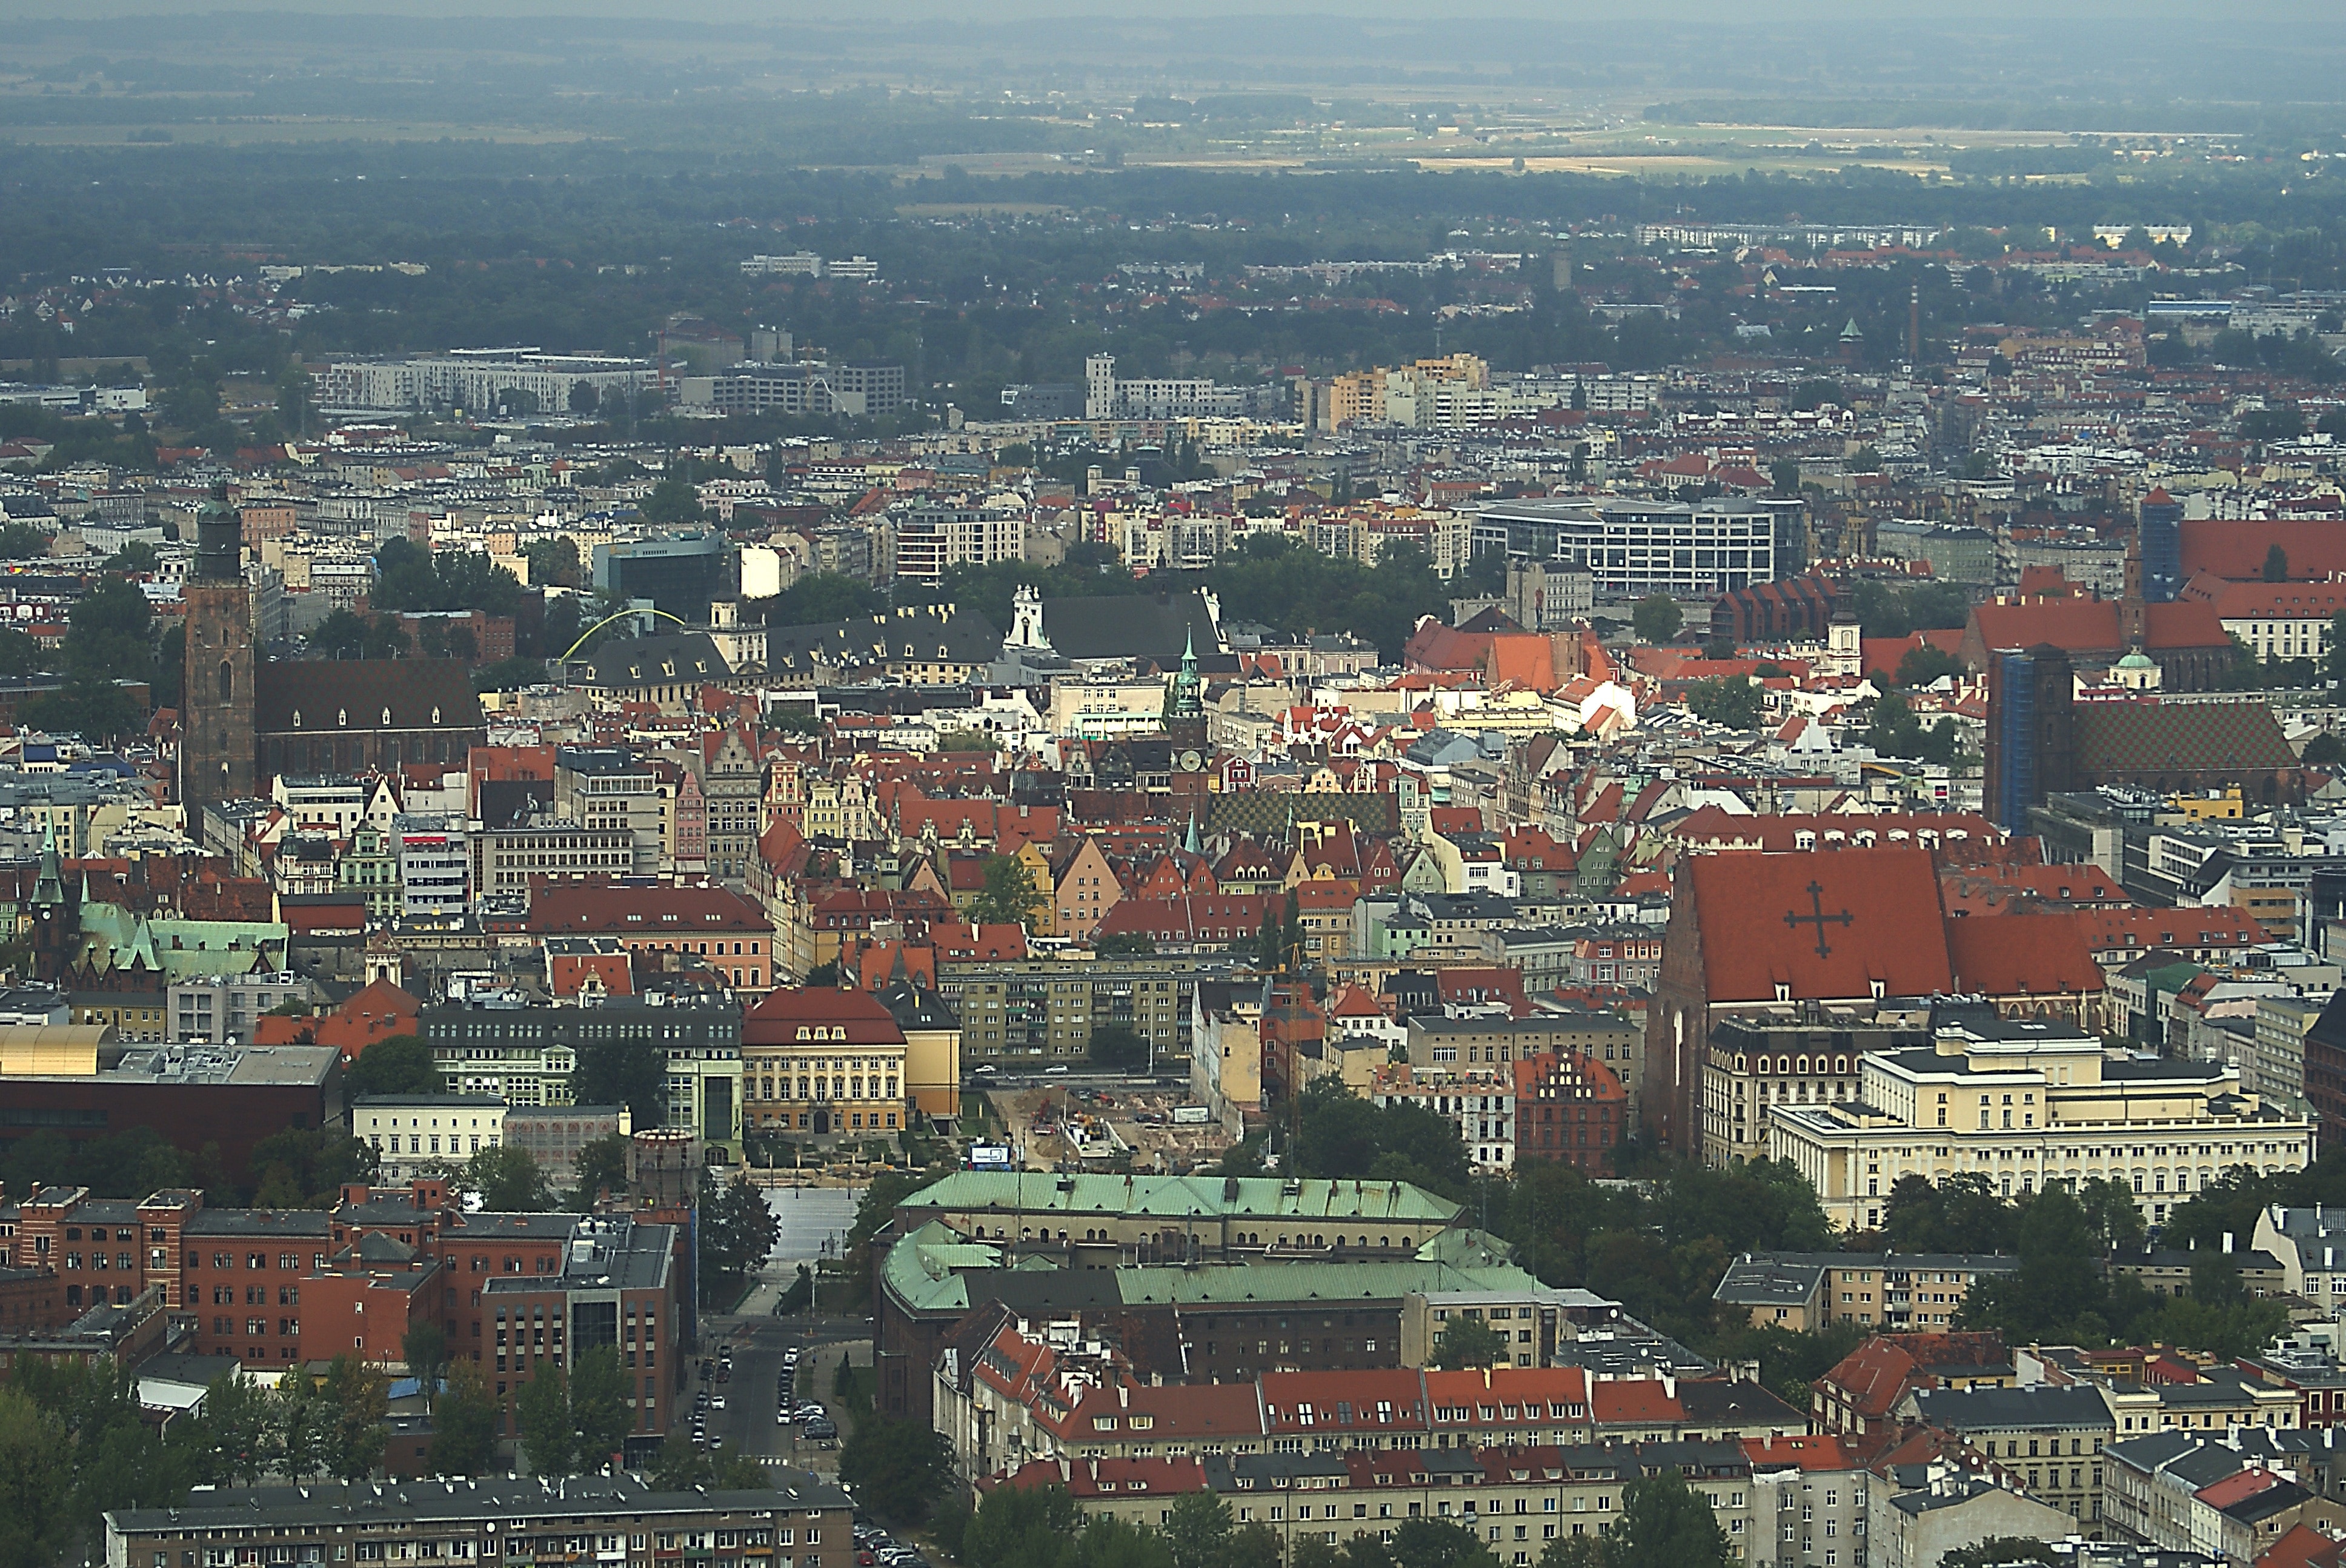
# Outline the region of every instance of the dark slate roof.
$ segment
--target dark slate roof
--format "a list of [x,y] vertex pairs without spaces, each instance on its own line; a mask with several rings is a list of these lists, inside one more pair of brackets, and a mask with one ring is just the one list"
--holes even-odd
[[982,613],[958,605],[906,606],[861,620],[771,628],[767,633],[767,670],[776,673],[793,673],[818,668],[845,672],[888,662],[991,664],[1002,655],[1002,635]]
[[708,633],[698,632],[607,642],[588,655],[592,683],[607,688],[729,678],[733,672]]
[[1915,1397],[1923,1422],[1954,1432],[2039,1428],[2106,1428],[2115,1424],[2098,1389],[2089,1384],[2057,1387],[1943,1389],[1920,1390]]
[[1192,638],[1199,659],[1224,652],[1214,621],[1198,590],[1161,597],[1136,595],[1044,599],[1044,631],[1054,650],[1066,659],[1147,659],[1165,667],[1177,665]]
[[256,671],[255,728],[260,734],[327,733],[437,728],[476,729],[484,726],[481,708],[463,664],[446,659],[284,661],[261,664]]
[[2080,704],[2076,709],[2076,762],[2083,771],[2294,769],[2299,761],[2283,735],[2272,708],[2262,701]]

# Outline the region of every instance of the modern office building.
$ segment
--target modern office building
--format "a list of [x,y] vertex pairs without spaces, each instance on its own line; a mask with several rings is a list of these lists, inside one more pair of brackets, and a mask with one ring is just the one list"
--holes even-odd
[[2160,486],[2143,496],[2137,510],[2142,594],[2145,603],[2165,603],[2176,600],[2182,580],[2180,526],[2184,507]]
[[1504,548],[1512,558],[1567,564],[1588,569],[1599,596],[1637,596],[1658,593],[1704,599],[1776,578],[1776,516],[1767,509],[1711,503],[1691,504],[1628,500],[1596,501],[1506,501],[1484,507],[1474,522],[1474,552]]
[[729,566],[725,535],[713,530],[705,534],[617,541],[595,545],[592,562],[592,586],[629,598],[651,600],[659,610],[690,623],[706,623],[711,600],[730,591]]

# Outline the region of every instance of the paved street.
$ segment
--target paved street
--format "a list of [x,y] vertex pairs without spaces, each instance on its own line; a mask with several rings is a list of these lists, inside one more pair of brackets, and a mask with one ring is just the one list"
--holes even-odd
[[[852,1345],[859,1364],[870,1364],[870,1329],[861,1318],[810,1318],[802,1311],[786,1320],[775,1319],[772,1309],[796,1278],[797,1265],[837,1257],[863,1192],[860,1187],[773,1188],[764,1195],[779,1226],[776,1247],[738,1313],[703,1315],[700,1352],[693,1369],[678,1434],[688,1437],[692,1395],[703,1390],[725,1400],[725,1410],[709,1411],[708,1434],[723,1441],[721,1451],[835,1474],[838,1451],[805,1441],[797,1424],[776,1423],[777,1382],[784,1353],[790,1346],[811,1347],[812,1370],[801,1373],[796,1387],[801,1396],[821,1401],[839,1418],[832,1380],[842,1349]],[[733,1357],[729,1376],[720,1384],[713,1374],[721,1351],[729,1348]],[[699,1362],[710,1364],[710,1377],[699,1377]]]

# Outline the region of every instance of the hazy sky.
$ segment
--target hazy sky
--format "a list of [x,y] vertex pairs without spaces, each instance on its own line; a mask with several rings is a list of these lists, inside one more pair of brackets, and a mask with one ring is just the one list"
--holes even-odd
[[1347,19],[1374,18],[1422,22],[1444,15],[1462,18],[1504,17],[1617,26],[1645,16],[1698,19],[1740,28],[1826,25],[1880,29],[1912,23],[1940,30],[1976,24],[2106,22],[2137,28],[2147,21],[2177,20],[2249,35],[2268,28],[2307,30],[2324,42],[2346,36],[2346,6],[2331,0],[2255,0],[2218,7],[2195,0],[1778,0],[1760,12],[1746,0],[1642,0],[1632,9],[1615,0],[1465,0],[1430,12],[1421,0],[1256,0],[1245,5],[1204,5],[1180,12],[1152,11],[1124,0],[2,0],[0,15],[14,19],[155,14],[296,11],[354,15],[600,17],[746,22],[842,21],[864,26],[900,18],[950,17],[967,22],[1059,16],[1195,22],[1216,16],[1322,15]]

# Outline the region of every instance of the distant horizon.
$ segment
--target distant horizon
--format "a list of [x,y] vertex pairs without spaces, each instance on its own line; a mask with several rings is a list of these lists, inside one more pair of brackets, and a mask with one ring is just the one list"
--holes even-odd
[[[868,27],[900,19],[949,19],[976,25],[1000,22],[1083,20],[1194,25],[1274,17],[1425,24],[1437,20],[1404,0],[1359,0],[1338,5],[1324,0],[1263,0],[1174,16],[1141,15],[1096,0],[892,0],[890,4],[852,5],[836,0],[373,0],[362,5],[342,0],[0,0],[0,17],[14,22],[74,23],[106,16],[290,14],[368,17],[597,19],[735,25],[834,23]],[[1648,20],[1698,21],[1749,33],[1827,23],[1874,32],[1906,25],[1960,30],[1978,24],[2066,25],[2101,20],[2136,29],[2147,22],[2182,22],[2229,32],[2311,25],[2346,41],[2346,9],[2309,0],[2270,0],[2216,15],[2186,0],[2001,0],[1883,5],[1873,0],[1788,0],[1763,16],[1720,0],[1648,0],[1633,17],[1596,0],[1476,0],[1439,21],[1453,25],[1494,20],[1558,21],[1612,27],[1631,26]]]

